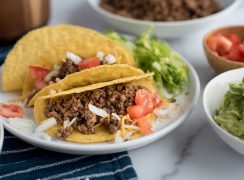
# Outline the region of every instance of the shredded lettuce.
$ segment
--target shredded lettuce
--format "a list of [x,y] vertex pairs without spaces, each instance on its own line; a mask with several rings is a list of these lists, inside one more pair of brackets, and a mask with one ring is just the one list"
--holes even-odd
[[188,85],[189,81],[188,72],[189,71],[188,67],[176,53],[172,51],[167,43],[162,41],[158,40],[156,36],[151,36],[152,28],[149,28],[147,32],[141,34],[133,40],[129,40],[124,37],[113,31],[109,31],[105,34],[112,39],[117,41],[122,44],[130,50],[134,57],[137,63],[138,67],[142,69],[146,72],[154,72],[154,78],[155,82],[161,93],[166,89],[167,92],[173,95],[177,95],[188,92]]

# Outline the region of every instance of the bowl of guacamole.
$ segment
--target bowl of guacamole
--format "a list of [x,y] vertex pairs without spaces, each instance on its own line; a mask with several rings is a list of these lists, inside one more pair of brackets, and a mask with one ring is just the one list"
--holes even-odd
[[218,125],[226,130],[232,134],[240,138],[240,139],[244,139],[244,78],[243,76],[242,81],[243,82],[237,83],[229,84],[229,89],[225,95],[223,101],[220,106],[213,118],[214,120]]
[[244,67],[239,69],[232,70],[221,74],[212,79],[206,86],[204,90],[203,97],[203,104],[206,115],[209,121],[215,132],[219,135],[222,140],[235,150],[243,155],[244,155]]

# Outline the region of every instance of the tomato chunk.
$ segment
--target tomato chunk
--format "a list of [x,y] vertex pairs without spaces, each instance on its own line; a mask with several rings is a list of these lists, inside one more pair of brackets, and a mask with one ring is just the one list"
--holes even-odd
[[217,49],[217,44],[218,46],[217,40],[218,42],[218,37],[216,36],[210,36],[209,38],[208,36],[207,43],[208,46],[211,50],[216,51]]
[[43,80],[46,75],[50,72],[50,70],[44,67],[31,65],[29,67],[29,71],[30,77],[34,80]]
[[228,36],[227,34],[227,38],[234,44],[232,45],[239,45],[241,42],[240,38],[234,34],[230,34]]
[[139,105],[133,105],[135,106],[130,106],[127,108],[127,112],[129,115],[131,119],[136,119],[141,117],[144,116],[145,112],[145,108],[143,106]]
[[135,99],[135,103],[138,105],[142,105],[147,99],[146,95],[148,92],[148,91],[144,89],[140,89],[138,90],[137,90]]
[[0,115],[7,118],[14,117],[18,117],[22,118],[24,115],[24,113],[23,108],[17,105],[9,104],[2,104],[1,102],[0,107]]
[[100,62],[99,58],[95,57],[93,58],[91,58],[83,60],[78,64],[79,70],[91,68],[97,66],[101,65],[100,64]]
[[35,86],[36,90],[39,90],[47,86],[48,84],[43,80],[36,80],[35,82]]
[[243,62],[244,60],[244,41],[243,43],[239,45],[240,56],[241,56]]
[[150,123],[144,119],[144,117],[141,118],[136,120],[137,124],[140,129],[141,132],[146,135],[149,134],[153,133],[152,132]]
[[135,102],[136,105],[128,107],[127,109],[127,113],[130,115],[131,119],[135,119],[140,118],[153,112],[153,109],[160,106],[162,101],[161,100],[160,96],[147,90],[143,89],[138,89],[136,93]]
[[217,51],[220,55],[224,55],[228,53],[231,49],[233,44],[229,39],[222,35],[219,35],[217,43],[218,43],[217,46]]
[[230,51],[226,56],[227,59],[230,59],[236,61],[241,61],[241,57],[240,52],[238,46],[233,46]]

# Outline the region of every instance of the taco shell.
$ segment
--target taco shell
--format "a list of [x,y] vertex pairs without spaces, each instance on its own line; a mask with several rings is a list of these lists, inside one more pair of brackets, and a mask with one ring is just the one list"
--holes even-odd
[[3,69],[2,82],[4,92],[5,91],[11,91],[22,90],[24,81],[29,82],[28,69],[29,65],[38,65],[43,66],[48,68],[52,68],[56,64],[60,64],[67,51],[70,51],[76,54],[86,57],[94,57],[98,51],[102,51],[106,54],[110,53],[114,55],[118,63],[122,63],[127,64],[134,65],[134,61],[132,57],[128,51],[118,43],[91,29],[70,25],[57,25],[55,26],[49,26],[37,29],[32,31],[28,33],[24,36],[16,43],[14,47],[7,56]]
[[37,97],[49,95],[51,90],[52,91],[59,92],[72,89],[77,87],[81,87],[102,82],[105,82],[115,80],[121,78],[135,76],[144,74],[144,72],[140,69],[124,64],[117,64],[113,65],[103,65],[95,67],[96,68],[86,69],[81,71],[67,76],[62,80],[46,87],[41,90],[29,101],[28,106],[33,106],[35,101]]
[[[34,113],[37,124],[41,123],[44,120],[48,118],[45,116],[46,100],[49,99],[57,98],[61,96],[65,97],[75,93],[81,93],[87,91],[89,91],[108,86],[117,84],[126,83],[136,85],[141,85],[146,88],[153,92],[155,92],[155,88],[153,82],[152,74],[143,74],[145,75],[140,75],[131,77],[127,77],[118,79],[111,81],[94,84],[82,87],[76,88],[66,91],[61,92],[53,95],[43,96],[36,99],[34,107]],[[105,142],[114,140],[116,134],[112,134],[109,132],[104,128],[100,126],[96,129],[96,133],[87,135],[81,133],[77,131],[75,131],[67,138],[64,140],[81,143],[86,143]],[[51,128],[46,131],[50,136],[55,137],[57,131],[59,127],[58,125],[56,126]],[[132,138],[135,138],[143,135],[139,132],[135,133]],[[150,120],[151,122],[151,118],[149,118]],[[125,130],[128,131],[130,130]]]

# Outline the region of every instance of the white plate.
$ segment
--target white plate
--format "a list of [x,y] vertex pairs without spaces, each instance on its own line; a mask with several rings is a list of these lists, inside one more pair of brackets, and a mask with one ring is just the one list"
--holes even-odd
[[168,38],[172,39],[184,37],[191,34],[210,26],[211,24],[218,23],[218,21],[226,15],[230,13],[235,10],[235,8],[239,5],[242,0],[217,0],[223,10],[219,12],[209,16],[192,20],[181,21],[173,22],[159,22],[142,20],[138,20],[117,15],[116,15],[105,10],[99,6],[100,0],[88,0],[89,3],[94,10],[107,22],[113,27],[126,33],[130,33],[135,35],[141,32],[145,32],[151,24],[154,26],[154,32],[152,32],[158,36],[156,37],[164,38]]
[[4,130],[1,118],[0,121],[0,155],[2,150],[4,138]]
[[[54,151],[67,153],[72,154],[103,154],[119,152],[127,150],[130,150],[144,146],[155,141],[164,136],[174,129],[183,122],[192,110],[196,103],[198,99],[200,90],[200,86],[199,79],[193,67],[185,60],[184,60],[188,65],[190,69],[190,75],[189,73],[190,78],[189,93],[186,97],[183,107],[179,115],[167,121],[160,125],[162,126],[160,129],[149,135],[141,137],[137,139],[124,142],[120,143],[105,143],[85,144],[81,144],[63,141],[55,139],[51,141],[47,141],[39,138],[27,133],[28,132],[23,132],[11,126],[4,120],[3,123],[4,127],[11,133],[24,141],[36,146],[46,149]],[[6,93],[1,90],[0,93],[0,102],[7,102],[8,99],[16,96],[16,93]],[[33,115],[31,113],[27,113],[27,118],[32,118],[33,120]]]
[[204,109],[210,123],[214,130],[225,143],[241,154],[244,155],[244,140],[241,139],[233,135],[224,129],[219,126],[213,119],[213,117],[218,109],[219,109],[220,105],[224,98],[224,96],[229,89],[229,84],[232,83],[239,83],[241,82],[243,77],[244,77],[244,68],[239,68],[241,69],[237,69],[229,71],[228,71],[219,75],[210,81],[206,86],[204,90],[203,97],[203,101]]

